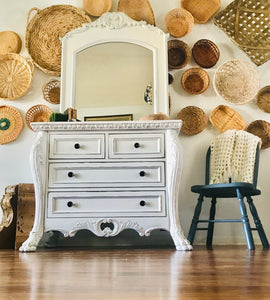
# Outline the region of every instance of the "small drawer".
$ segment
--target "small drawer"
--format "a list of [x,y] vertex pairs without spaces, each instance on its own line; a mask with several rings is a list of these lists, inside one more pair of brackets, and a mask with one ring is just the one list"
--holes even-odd
[[105,136],[102,134],[96,135],[88,133],[89,134],[67,135],[69,134],[61,135],[50,135],[50,141],[49,158],[53,159],[60,158],[105,158],[104,144]]
[[56,192],[49,193],[47,211],[48,218],[55,217],[61,217],[65,218],[70,217],[95,217],[102,216],[100,217],[120,216],[165,216],[166,212],[165,205],[165,191],[141,191],[125,192],[121,191],[117,192],[113,191],[99,192],[69,192],[71,193],[63,192],[64,193]]
[[106,187],[141,186],[165,186],[164,169],[164,162],[152,162],[137,163],[67,163],[51,163],[49,166],[49,188],[64,187],[91,187],[102,186]]
[[127,134],[109,134],[109,158],[149,158],[164,157],[164,133],[146,133],[138,134],[131,133]]

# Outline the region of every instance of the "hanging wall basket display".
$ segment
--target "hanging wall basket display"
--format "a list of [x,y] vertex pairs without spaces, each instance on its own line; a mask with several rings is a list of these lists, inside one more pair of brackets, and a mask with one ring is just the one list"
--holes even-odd
[[22,96],[27,92],[30,87],[32,80],[33,71],[34,67],[32,63],[26,60],[25,58],[18,54],[12,53],[7,54],[0,56],[0,98],[3,100],[14,100]]
[[0,144],[5,144],[13,141],[17,139],[23,128],[23,121],[21,116],[18,110],[13,107],[9,106],[0,106]]
[[251,63],[244,61],[234,59],[236,60],[230,60],[222,64],[215,72],[213,81],[215,90],[218,95],[224,100],[234,104],[243,104],[248,102],[254,99],[258,93],[260,82],[259,74],[258,73]]
[[58,80],[52,79],[54,80],[51,80],[43,86],[42,91],[43,91],[43,95],[45,100],[52,104],[59,104],[60,102],[60,88],[61,82]]
[[269,27],[270,9],[270,1],[246,0],[235,0],[214,17],[214,24],[226,33],[237,46],[245,52],[252,62],[259,66],[266,62],[270,59],[270,45],[269,41],[270,37]]
[[32,130],[33,130],[31,126],[31,122],[48,122],[50,121],[50,117],[53,112],[48,106],[44,105],[34,105],[36,106],[32,106],[26,113],[25,118],[27,126]]
[[[84,23],[92,22],[86,13],[71,5],[54,5],[43,9],[33,8],[29,11],[25,39],[25,45],[27,50],[35,65],[44,72],[51,75],[57,76],[61,76],[61,51],[62,47],[60,38],[65,36],[70,31],[81,26]],[[31,18],[33,11],[37,13]]]

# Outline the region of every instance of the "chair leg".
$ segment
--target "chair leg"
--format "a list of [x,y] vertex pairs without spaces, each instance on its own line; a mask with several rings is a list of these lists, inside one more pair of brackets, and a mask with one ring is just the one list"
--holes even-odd
[[192,246],[194,239],[197,228],[198,223],[200,214],[201,213],[202,203],[204,199],[203,195],[200,194],[197,204],[195,208],[194,214],[190,228],[188,236],[188,239]]
[[245,236],[248,249],[250,250],[254,250],[255,248],[254,242],[250,226],[249,220],[247,214],[246,207],[244,203],[243,198],[239,189],[236,189],[238,201],[239,201],[239,205],[241,216]]
[[[214,230],[214,222],[209,222],[208,225],[207,240],[206,244],[208,249],[212,247],[213,234]],[[212,221],[215,219],[216,205],[216,197],[212,197],[211,204],[209,220],[213,220]]]
[[268,241],[264,230],[259,217],[255,206],[253,202],[253,199],[249,196],[247,196],[247,201],[249,205],[250,210],[254,220],[254,223],[256,227],[262,243],[264,249],[270,248],[269,247],[269,243]]

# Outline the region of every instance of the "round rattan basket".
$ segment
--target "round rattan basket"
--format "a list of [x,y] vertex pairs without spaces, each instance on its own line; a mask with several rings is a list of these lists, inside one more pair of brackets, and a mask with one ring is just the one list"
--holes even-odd
[[9,53],[18,53],[21,51],[22,43],[21,39],[17,33],[13,31],[3,31],[1,32],[0,33],[0,55],[3,55]]
[[177,119],[179,119],[183,121],[182,127],[181,128],[181,132],[187,135],[195,135],[201,132],[206,128],[208,120],[208,118],[204,111],[200,108],[196,106],[187,106],[180,111],[177,116]]
[[171,35],[175,37],[182,37],[186,35],[192,31],[194,24],[194,19],[191,13],[186,10],[182,8],[175,8],[167,13],[165,17],[165,25],[167,29],[170,34]]
[[[37,8],[33,8],[29,11],[28,16],[25,39],[25,46],[35,65],[44,72],[51,75],[57,76],[61,76],[61,51],[62,47],[60,38],[65,36],[70,31],[81,26],[85,23],[92,21],[86,13],[71,5],[53,5],[41,10]],[[32,18],[30,17],[35,10],[36,14]]]
[[259,75],[256,69],[249,63],[245,61],[234,59],[236,60],[231,60],[224,63],[216,70],[213,81],[214,83],[214,88],[217,94],[223,99],[231,103],[238,104],[243,104],[248,102],[254,99],[257,94],[259,89],[260,81]]
[[188,69],[182,74],[181,81],[182,86],[187,93],[194,95],[201,94],[206,91],[209,86],[210,81],[209,76],[207,72],[201,68],[192,68]]
[[32,122],[48,122],[50,121],[50,117],[53,112],[48,106],[44,105],[34,105],[36,106],[32,106],[26,113],[25,116],[25,120],[28,127],[32,130],[33,130],[30,124]]
[[23,128],[23,121],[21,116],[18,110],[13,107],[9,106],[0,106],[0,144],[5,144],[13,141],[17,139],[17,138],[20,134]]
[[54,79],[52,80],[51,80],[43,86],[42,91],[43,91],[43,95],[45,100],[52,104],[59,104],[60,102],[60,88],[61,82],[58,80]]
[[247,131],[261,138],[262,142],[262,144],[261,148],[264,149],[269,148],[270,146],[270,123],[266,121],[262,120],[256,120],[249,124],[247,128]]
[[270,113],[270,85],[264,87],[258,92],[257,97],[257,104],[261,110],[267,113]]
[[185,42],[175,39],[168,41],[168,64],[169,68],[174,69],[179,69],[185,67],[189,61],[191,57],[191,52],[189,47]]
[[192,55],[194,59],[201,67],[206,68],[210,68],[214,66],[217,62],[220,56],[220,52],[218,48],[215,43],[207,39],[199,39],[194,45],[192,49]]
[[25,58],[18,54],[12,53],[7,54],[0,56],[0,83],[1,81],[0,89],[0,98],[3,100],[14,100],[26,94],[32,82],[33,72],[34,67],[32,63],[26,60]]
[[228,106],[222,105],[218,105],[211,113],[209,119],[212,125],[218,130],[222,133],[229,129],[244,130],[246,126],[245,122],[241,116],[234,110]]

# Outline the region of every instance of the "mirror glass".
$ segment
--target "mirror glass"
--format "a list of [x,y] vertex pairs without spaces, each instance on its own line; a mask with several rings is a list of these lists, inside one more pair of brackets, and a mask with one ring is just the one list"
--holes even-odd
[[151,91],[153,88],[153,52],[149,49],[139,45],[131,43],[117,42],[111,42],[94,45],[81,51],[76,54],[75,99],[75,106],[86,121],[100,119],[105,120],[107,116],[108,119],[121,120],[136,120],[145,115],[154,113],[154,109],[152,104],[154,96]]

